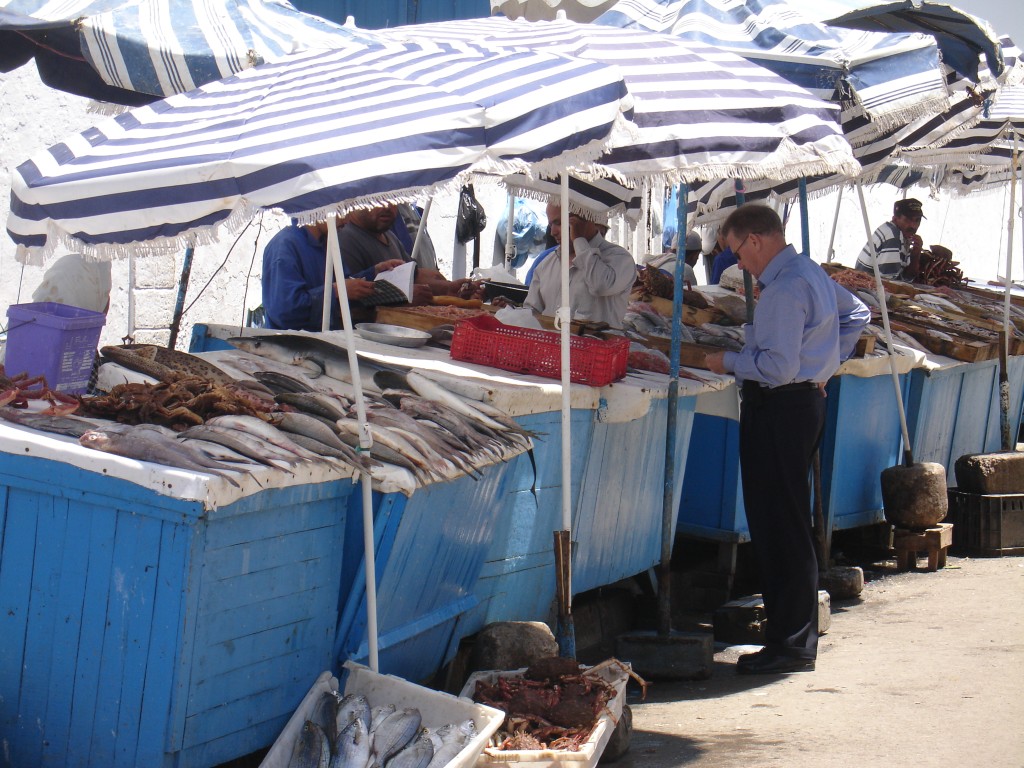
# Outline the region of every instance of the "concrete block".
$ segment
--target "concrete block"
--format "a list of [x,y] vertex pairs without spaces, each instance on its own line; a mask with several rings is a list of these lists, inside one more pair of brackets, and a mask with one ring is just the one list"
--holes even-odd
[[707,679],[711,676],[714,654],[712,633],[677,632],[661,635],[655,632],[638,632],[619,636],[616,646],[616,658],[632,663],[633,671],[644,679],[691,680]]
[[[730,601],[714,612],[714,637],[716,641],[732,644],[763,644],[768,620],[761,595],[758,594]],[[827,590],[818,590],[818,634],[825,634],[831,628],[831,599]]]
[[833,566],[825,573],[819,575],[819,585],[830,596],[838,600],[855,598],[862,593],[864,585],[864,577],[862,568],[854,566]]
[[179,278],[179,271],[176,266],[176,257],[172,255],[157,255],[136,258],[135,262],[134,287],[138,289],[175,289]]
[[987,495],[1024,493],[1024,452],[1002,452],[996,453],[963,455],[955,461],[954,470],[959,492]]
[[168,328],[172,319],[176,298],[176,291],[172,290],[151,289],[136,291],[135,320],[136,329],[163,329]]

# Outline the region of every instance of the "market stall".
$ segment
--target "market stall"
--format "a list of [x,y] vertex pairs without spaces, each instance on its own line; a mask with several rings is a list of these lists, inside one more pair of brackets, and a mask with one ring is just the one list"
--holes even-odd
[[[453,391],[493,403],[534,433],[533,450],[485,468],[480,479],[463,476],[416,488],[373,494],[378,583],[383,597],[379,606],[381,671],[416,680],[430,676],[451,658],[460,639],[493,621],[550,619],[555,586],[551,532],[561,513],[560,389],[556,381],[452,360],[444,348],[398,349],[361,341],[361,348],[376,361],[415,368]],[[659,374],[634,372],[604,387],[572,386],[574,567],[573,592],[577,594],[643,572],[658,563],[668,378]],[[367,649],[361,558],[361,527],[354,498],[347,530],[341,589],[344,603],[336,641],[339,658],[364,659]],[[709,374],[705,382],[687,380],[678,398],[676,427],[678,444],[688,446],[694,406],[698,393],[725,385],[724,380]],[[234,327],[198,326],[192,344],[195,352],[227,347],[223,339],[238,332]],[[680,451],[679,466],[685,461],[686,450]],[[677,494],[683,477],[676,473]]]
[[313,466],[293,475],[266,467],[239,476],[237,488],[224,479],[102,453],[80,446],[77,440],[0,422],[0,519],[4,533],[0,563],[0,682],[5,765],[63,764],[71,753],[79,764],[114,766],[213,765],[263,747],[275,737],[309,686],[309,671],[331,665],[340,598],[338,573],[344,568],[347,507],[353,484],[349,473]]

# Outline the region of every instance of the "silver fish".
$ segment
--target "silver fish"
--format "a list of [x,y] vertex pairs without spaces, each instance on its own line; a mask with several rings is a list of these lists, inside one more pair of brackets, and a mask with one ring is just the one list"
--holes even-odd
[[371,721],[370,732],[372,732],[380,725],[383,720],[396,711],[396,706],[393,704],[385,704],[371,709]]
[[79,437],[86,432],[99,426],[98,424],[78,417],[66,416],[61,417],[29,412],[5,406],[0,408],[0,417],[7,421],[38,430],[75,437]]
[[329,745],[333,744],[337,737],[336,724],[336,713],[339,701],[337,693],[333,691],[324,691],[315,703],[309,719],[321,728],[327,738]]
[[[400,453],[382,444],[374,444],[370,452],[374,459],[406,469],[414,474],[418,471],[416,465]],[[359,450],[360,446],[359,442],[358,431],[349,431],[345,429],[339,429],[338,438],[355,450]]]
[[297,738],[287,768],[327,768],[330,760],[330,747],[326,736],[320,726],[307,719]]
[[426,768],[442,768],[452,761],[466,746],[458,741],[450,741],[443,743],[436,747],[432,757]]
[[358,694],[348,694],[341,699],[338,705],[336,716],[336,721],[339,733],[355,719],[362,719],[368,733],[372,723],[372,715],[369,703],[365,696]]
[[[424,456],[411,444],[393,430],[383,428],[373,423],[367,424],[373,443],[372,453],[380,445],[404,457],[419,469],[429,473],[434,470],[435,460]],[[358,437],[360,430],[360,424],[355,419],[343,419],[336,422],[340,428]]]
[[286,404],[312,415],[317,415],[334,420],[346,417],[348,412],[341,402],[328,396],[316,396],[316,393],[289,393],[285,392],[274,397],[277,402]]
[[[266,335],[228,338],[228,343],[247,352],[274,360],[300,366],[309,371],[317,371],[339,381],[351,383],[353,377],[348,358],[348,352],[343,348],[315,336],[295,333],[280,333]],[[369,375],[362,375],[361,379],[365,388],[370,391],[377,391]],[[367,366],[368,371],[379,367],[362,360]]]
[[300,413],[272,413],[268,415],[269,423],[280,430],[293,434],[300,434],[326,444],[339,450],[350,451],[349,447],[341,442],[333,428],[311,416]]
[[419,730],[421,722],[421,714],[414,708],[406,708],[396,711],[384,718],[374,729],[372,733],[373,739],[372,751],[374,760],[378,766],[384,766],[389,758],[396,754],[414,738]]
[[407,375],[407,381],[414,391],[422,397],[433,400],[446,405],[464,416],[479,421],[492,430],[503,430],[504,428],[501,424],[468,405],[464,399],[452,394],[433,381],[411,370]]
[[261,464],[288,472],[288,466],[297,462],[297,458],[293,456],[287,458],[273,446],[250,435],[235,430],[205,425],[196,425],[180,433],[178,440],[192,438],[217,443],[239,453],[248,458]]
[[126,432],[99,430],[91,430],[84,433],[79,439],[80,444],[89,448],[125,457],[217,476],[238,487],[238,483],[217,470],[199,464],[193,460],[186,451],[180,449],[175,440],[158,438],[154,433],[138,432]]
[[371,759],[372,738],[367,729],[366,723],[362,717],[356,716],[342,729],[335,744],[332,757],[329,764],[329,768],[365,768]]
[[386,768],[426,768],[433,758],[434,752],[433,746],[429,738],[422,736],[415,738],[402,749],[392,756],[385,764]]
[[316,460],[317,455],[300,447],[285,434],[268,423],[254,416],[222,415],[207,420],[205,424],[211,426],[221,426],[251,434],[303,459]]

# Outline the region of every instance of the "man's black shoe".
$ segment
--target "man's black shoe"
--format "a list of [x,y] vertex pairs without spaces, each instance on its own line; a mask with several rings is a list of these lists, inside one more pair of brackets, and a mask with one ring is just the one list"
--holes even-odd
[[763,658],[769,654],[768,650],[763,647],[760,651],[740,655],[737,661],[737,666],[746,666],[758,660]]
[[810,671],[815,670],[815,660],[784,655],[759,653],[745,655],[752,658],[745,662],[743,656],[737,664],[737,674],[777,674]]

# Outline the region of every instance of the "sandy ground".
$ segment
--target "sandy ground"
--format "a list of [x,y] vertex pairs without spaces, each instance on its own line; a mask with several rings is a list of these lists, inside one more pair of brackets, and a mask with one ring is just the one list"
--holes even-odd
[[630,700],[634,728],[629,752],[614,764],[619,768],[782,766],[789,768],[880,765],[1022,767],[1024,763],[1024,558],[967,559],[949,557],[946,568],[936,572],[895,573],[894,568],[873,574],[859,600],[832,604],[832,629],[821,638],[816,671],[785,676],[736,676],[734,664],[739,648],[717,650],[712,678],[707,681],[651,684],[645,702],[631,689]]

